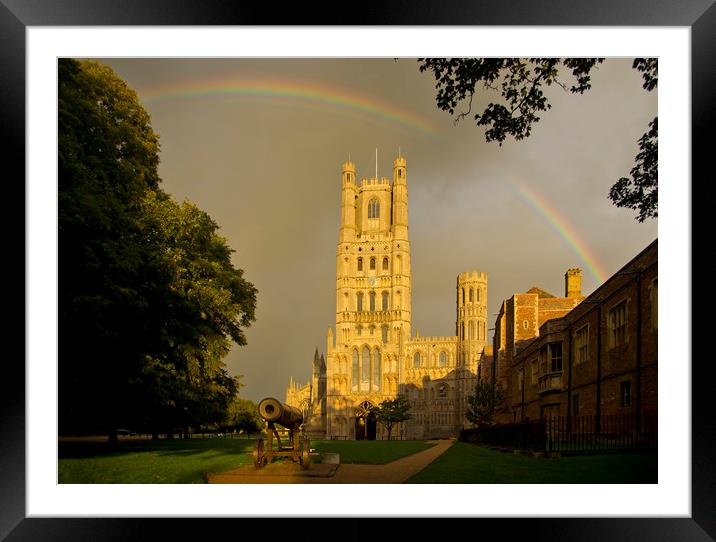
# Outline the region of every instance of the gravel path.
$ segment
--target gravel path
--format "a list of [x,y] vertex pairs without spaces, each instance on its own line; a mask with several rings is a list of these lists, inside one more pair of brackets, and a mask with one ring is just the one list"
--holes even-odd
[[383,465],[340,464],[332,475],[333,469],[327,465],[319,464],[313,465],[309,471],[302,471],[298,465],[287,463],[272,464],[258,471],[252,467],[244,467],[225,473],[209,476],[209,483],[232,484],[387,484],[397,484],[402,483],[423,469],[449,448],[452,444],[453,440],[439,440],[429,449]]

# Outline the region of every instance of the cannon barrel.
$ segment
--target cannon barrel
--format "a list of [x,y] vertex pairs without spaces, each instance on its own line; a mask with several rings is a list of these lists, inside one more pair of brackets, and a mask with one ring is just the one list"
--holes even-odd
[[258,414],[267,422],[273,422],[290,429],[296,428],[303,423],[303,416],[300,410],[294,407],[284,404],[274,398],[266,398],[261,400],[258,406]]

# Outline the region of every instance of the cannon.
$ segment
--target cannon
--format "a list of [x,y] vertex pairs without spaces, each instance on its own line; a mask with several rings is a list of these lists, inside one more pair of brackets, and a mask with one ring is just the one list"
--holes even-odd
[[[253,453],[253,460],[255,468],[260,468],[271,462],[276,457],[290,457],[293,462],[298,462],[303,469],[308,469],[310,465],[310,440],[302,434],[302,428],[304,421],[304,416],[299,409],[285,404],[273,398],[266,398],[259,402],[258,409],[259,416],[266,422],[266,445],[262,438],[257,439]],[[282,435],[285,440],[281,440]]]

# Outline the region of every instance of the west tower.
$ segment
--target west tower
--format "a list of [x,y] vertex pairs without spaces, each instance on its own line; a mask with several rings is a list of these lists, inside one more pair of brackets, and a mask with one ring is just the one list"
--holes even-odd
[[[411,268],[408,215],[407,161],[399,155],[393,162],[392,181],[385,177],[362,178],[358,183],[355,164],[349,161],[341,165],[341,217],[336,254],[336,317],[335,332],[329,327],[327,338],[327,393],[329,433],[352,435],[355,431],[351,425],[355,407],[367,402],[374,405],[398,392],[400,351],[411,336]],[[340,429],[334,424],[345,424]]]

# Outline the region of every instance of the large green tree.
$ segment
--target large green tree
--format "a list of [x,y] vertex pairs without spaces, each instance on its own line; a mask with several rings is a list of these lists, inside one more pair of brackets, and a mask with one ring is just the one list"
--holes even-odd
[[259,417],[257,405],[253,401],[237,397],[228,408],[228,415],[224,423],[225,425],[238,431],[242,431],[248,433],[258,433],[264,427],[264,421]]
[[[419,58],[419,70],[432,72],[437,87],[436,103],[439,108],[455,116],[455,122],[471,115],[478,126],[486,126],[486,142],[497,141],[500,145],[509,136],[519,140],[529,137],[534,124],[539,122],[541,113],[552,107],[543,89],[556,84],[567,92],[581,94],[591,88],[591,71],[604,59],[595,58]],[[637,210],[637,220],[642,222],[647,218],[658,217],[657,130],[657,117],[649,125],[649,129],[639,141],[640,152],[636,155],[631,177],[622,177],[610,189],[608,197],[617,206]],[[642,73],[645,90],[650,91],[657,87],[658,79],[658,59],[636,58],[632,66]],[[475,94],[481,92],[492,98],[499,95],[501,100],[491,101],[484,110],[473,113],[472,107]]]
[[111,438],[116,427],[134,424],[174,426],[221,418],[238,391],[238,382],[227,373],[222,361],[231,343],[246,344],[242,330],[254,319],[256,290],[231,263],[232,250],[218,232],[218,226],[208,215],[189,202],[179,204],[159,188],[159,138],[152,130],[149,117],[134,93],[110,68],[94,62],[60,59],[58,66],[58,104],[59,354],[60,431],[107,431]]
[[381,402],[379,406],[372,409],[378,423],[380,423],[386,428],[388,435],[388,440],[390,440],[393,428],[398,423],[409,420],[412,416],[410,412],[411,408],[409,400],[403,395],[399,395],[392,399],[387,399]]

